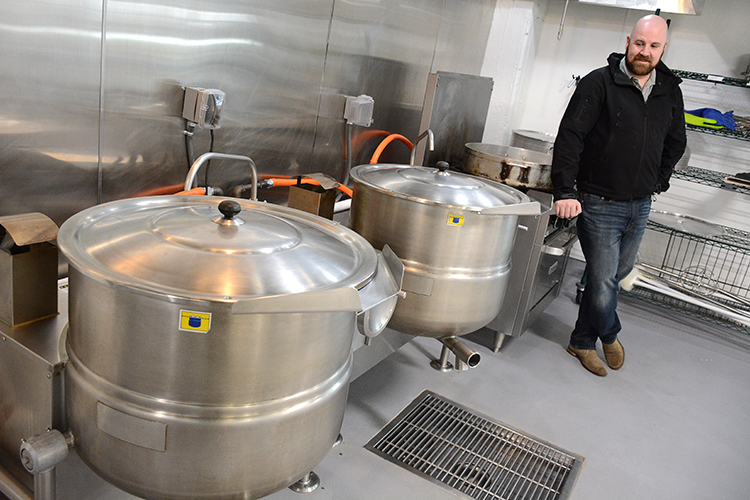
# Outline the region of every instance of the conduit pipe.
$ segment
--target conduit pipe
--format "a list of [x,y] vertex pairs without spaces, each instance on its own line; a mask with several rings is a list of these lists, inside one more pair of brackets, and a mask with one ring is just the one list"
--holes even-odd
[[179,185],[174,185],[162,187],[151,189],[144,191],[132,196],[132,198],[164,195],[168,195],[175,194],[183,190],[184,184],[177,184]]
[[415,165],[417,148],[419,141],[426,137],[428,138],[428,147],[429,151],[434,151],[434,135],[430,128],[426,130],[426,131],[419,135],[413,144],[410,159],[410,165]]
[[334,213],[338,213],[343,212],[350,210],[352,201],[350,197],[349,199],[343,200],[335,203],[334,206]]
[[201,166],[207,161],[213,159],[221,159],[243,161],[247,162],[250,166],[252,174],[251,195],[251,200],[257,201],[257,191],[258,179],[257,170],[254,162],[251,158],[244,156],[210,152],[202,155],[194,162],[189,171],[184,186],[184,191],[190,191],[193,187],[197,173]]
[[742,296],[728,292],[719,288],[712,288],[699,280],[689,277],[691,275],[684,273],[680,274],[664,269],[655,267],[645,263],[639,263],[636,267],[647,272],[652,272],[660,274],[665,274],[689,285],[695,289],[699,289],[703,287],[709,289],[711,294],[715,294],[720,296],[727,300],[741,304],[747,307],[750,307],[750,300]]

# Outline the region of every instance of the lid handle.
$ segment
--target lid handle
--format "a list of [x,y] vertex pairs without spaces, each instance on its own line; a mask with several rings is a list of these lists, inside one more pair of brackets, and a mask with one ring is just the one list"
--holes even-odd
[[436,163],[436,167],[442,174],[442,172],[446,172],[449,168],[450,166],[448,162],[444,161],[439,161]]
[[237,216],[241,211],[241,207],[239,203],[233,200],[223,200],[218,206],[218,208],[223,217],[217,217],[211,220],[222,226],[230,227],[242,225],[245,221]]
[[225,219],[229,220],[233,219],[236,215],[240,213],[242,207],[236,201],[232,200],[225,200],[220,203],[218,207],[219,211],[221,212]]

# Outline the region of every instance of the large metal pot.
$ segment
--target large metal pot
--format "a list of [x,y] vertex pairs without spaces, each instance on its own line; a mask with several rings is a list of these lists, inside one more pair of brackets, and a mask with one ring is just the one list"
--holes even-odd
[[466,143],[467,157],[462,170],[468,173],[485,177],[518,188],[529,188],[548,192],[552,190],[551,173],[552,156],[541,152],[512,147],[481,143]]
[[69,422],[80,457],[102,477],[130,493],[149,499],[252,499],[286,487],[307,474],[329,451],[340,431],[352,362],[352,339],[359,313],[365,334],[374,335],[384,328],[392,312],[400,282],[398,261],[387,248],[381,256],[358,234],[331,221],[289,208],[243,200],[241,204],[213,197],[171,196],[113,202],[82,211],[63,223],[57,245],[70,262],[70,313],[66,393]]
[[527,196],[516,189],[477,177],[445,170],[446,164],[442,168],[412,167],[401,165],[376,164],[358,166],[350,172],[354,183],[350,219],[350,226],[374,245],[389,245],[404,263],[405,269],[403,287],[407,297],[398,303],[388,327],[410,334],[442,339],[472,332],[486,325],[497,315],[505,291],[519,215],[538,214],[540,210],[538,202],[531,202]]
[[540,152],[546,154],[552,154],[554,146],[555,135],[547,133],[530,130],[514,129],[512,132],[512,136],[510,146],[523,149]]

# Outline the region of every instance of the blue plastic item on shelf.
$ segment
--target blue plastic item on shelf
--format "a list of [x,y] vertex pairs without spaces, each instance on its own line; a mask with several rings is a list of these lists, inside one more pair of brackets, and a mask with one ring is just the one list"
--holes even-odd
[[684,112],[710,120],[715,120],[717,124],[734,131],[736,127],[735,121],[733,115],[733,111],[729,111],[724,113],[712,108],[701,108],[693,110],[687,110]]

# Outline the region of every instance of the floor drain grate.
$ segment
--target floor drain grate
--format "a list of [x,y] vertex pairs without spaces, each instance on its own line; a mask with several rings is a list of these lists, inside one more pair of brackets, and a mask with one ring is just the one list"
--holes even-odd
[[481,415],[429,391],[424,391],[364,446],[368,449],[410,471],[476,499],[529,500],[568,499],[584,459],[548,443],[540,441]]

